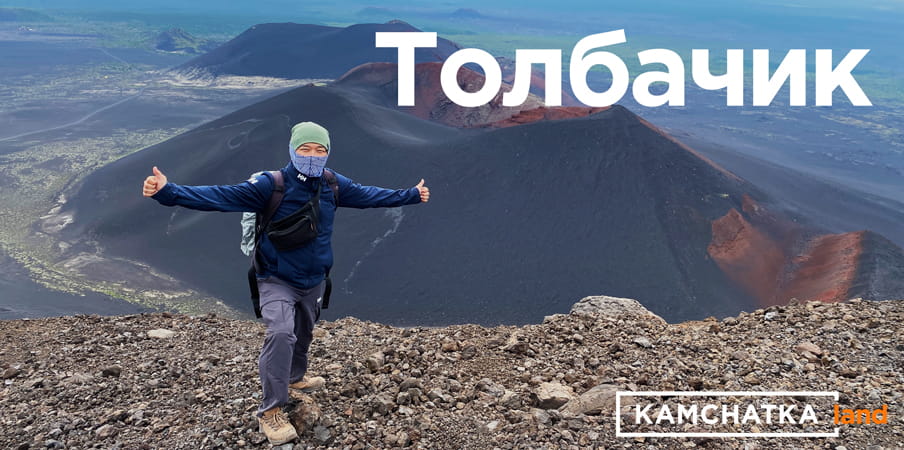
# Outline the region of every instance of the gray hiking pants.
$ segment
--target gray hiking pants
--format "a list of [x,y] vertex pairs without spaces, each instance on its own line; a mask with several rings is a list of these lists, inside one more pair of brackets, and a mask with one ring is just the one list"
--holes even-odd
[[259,418],[266,411],[275,407],[285,405],[288,401],[288,385],[302,379],[308,367],[308,352],[315,323],[319,318],[325,286],[323,282],[311,289],[298,289],[273,276],[258,282],[262,319],[267,328],[263,345],[259,359],[259,370],[263,394],[262,403],[256,414]]

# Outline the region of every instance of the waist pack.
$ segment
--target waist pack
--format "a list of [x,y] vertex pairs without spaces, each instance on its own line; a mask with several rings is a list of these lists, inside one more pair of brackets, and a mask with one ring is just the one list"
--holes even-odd
[[317,182],[315,196],[299,210],[281,219],[271,223],[264,229],[270,241],[278,251],[291,251],[302,247],[317,238],[320,210],[319,206],[320,192],[320,184]]
[[[261,318],[260,297],[257,282],[257,276],[261,271],[259,250],[261,235],[265,232],[277,251],[289,251],[302,247],[314,239],[318,234],[320,185],[317,185],[315,196],[299,210],[271,224],[271,220],[282,200],[285,190],[283,178],[280,170],[271,172],[274,183],[274,187],[266,209],[263,213],[257,215],[255,226],[255,242],[253,251],[251,252],[252,264],[248,272],[248,278],[252,301],[256,317]],[[327,169],[323,170],[323,175],[334,194],[334,200],[338,205],[338,182],[334,174]],[[331,279],[327,270],[325,281],[326,285],[322,303],[322,309],[328,309],[331,290]]]

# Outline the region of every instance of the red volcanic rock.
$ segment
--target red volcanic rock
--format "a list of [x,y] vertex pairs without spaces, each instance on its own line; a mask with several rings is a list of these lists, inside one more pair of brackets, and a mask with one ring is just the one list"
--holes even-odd
[[802,254],[795,257],[792,262],[795,267],[791,281],[782,294],[783,299],[788,300],[792,298],[830,302],[844,301],[849,298],[852,285],[858,277],[861,256],[864,248],[863,243],[866,231],[820,236],[812,240],[807,250]]
[[[546,88],[545,73],[535,67],[531,75],[529,92],[545,100]],[[515,83],[516,69],[515,60],[499,59],[500,67],[502,71],[503,81],[511,85]],[[572,106],[585,107],[582,103],[577,100],[569,93],[567,89],[562,89],[561,94],[561,105],[567,107]]]
[[777,290],[777,282],[787,259],[784,249],[778,242],[746,220],[744,215],[732,208],[725,216],[714,221],[712,225],[712,241],[708,247],[708,253],[727,276],[763,305],[772,304]]
[[866,231],[838,234],[827,234],[804,237],[805,231],[802,227],[772,213],[745,194],[742,203],[742,213],[734,209],[712,223],[712,240],[708,248],[708,253],[725,274],[753,297],[762,306],[786,304],[793,298],[803,301],[816,300],[826,302],[842,301],[864,294],[854,288],[869,289],[872,282],[867,269],[862,268]]

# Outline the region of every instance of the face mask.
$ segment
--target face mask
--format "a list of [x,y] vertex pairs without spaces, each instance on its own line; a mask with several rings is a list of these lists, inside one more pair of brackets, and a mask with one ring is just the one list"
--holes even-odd
[[327,162],[328,156],[321,157],[305,156],[301,156],[295,153],[294,149],[290,148],[290,155],[293,166],[301,173],[309,177],[320,177]]

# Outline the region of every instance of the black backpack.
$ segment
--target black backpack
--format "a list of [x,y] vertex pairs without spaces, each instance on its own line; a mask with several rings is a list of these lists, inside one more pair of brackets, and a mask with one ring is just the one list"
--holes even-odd
[[[257,318],[262,318],[260,306],[260,296],[257,284],[257,276],[260,272],[259,256],[258,252],[261,236],[266,229],[284,197],[285,188],[282,171],[271,171],[270,174],[274,182],[274,187],[263,215],[258,213],[255,224],[255,244],[251,255],[252,263],[248,273],[248,278],[254,312]],[[323,176],[333,193],[335,203],[338,205],[339,194],[338,181],[334,173],[328,169],[323,169]],[[328,309],[331,290],[331,281],[329,271],[327,271],[325,280],[326,284],[322,305],[322,309]]]

